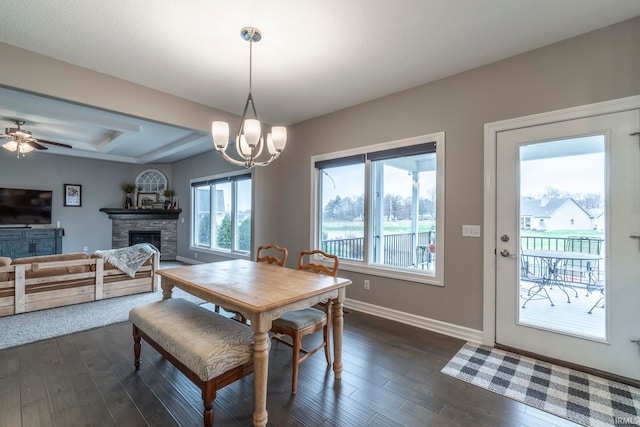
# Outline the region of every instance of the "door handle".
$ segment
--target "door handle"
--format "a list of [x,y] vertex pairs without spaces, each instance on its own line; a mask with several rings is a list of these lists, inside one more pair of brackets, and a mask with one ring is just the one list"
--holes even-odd
[[500,251],[500,255],[503,257],[514,257],[517,255],[513,255],[506,249],[504,249]]

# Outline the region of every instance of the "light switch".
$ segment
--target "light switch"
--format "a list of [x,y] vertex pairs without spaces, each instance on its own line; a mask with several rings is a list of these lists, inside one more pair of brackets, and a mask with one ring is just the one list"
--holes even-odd
[[477,238],[481,237],[481,226],[479,225],[463,225],[462,228],[462,236],[465,237],[473,237]]

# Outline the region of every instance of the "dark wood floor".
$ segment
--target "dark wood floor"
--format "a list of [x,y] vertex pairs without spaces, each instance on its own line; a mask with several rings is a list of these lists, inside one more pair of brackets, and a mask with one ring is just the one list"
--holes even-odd
[[[320,352],[301,365],[297,395],[290,396],[291,349],[274,341],[270,355],[268,398],[269,426],[526,426],[531,427],[576,425],[442,374],[440,370],[462,345],[463,341],[351,311],[345,317],[344,350],[344,371],[342,380],[335,381]],[[137,375],[133,369],[131,325],[126,322],[0,351],[0,426],[14,427],[61,426],[202,426],[202,405],[199,390],[151,348],[143,344],[143,366]],[[253,375],[219,391],[215,404],[215,426],[250,426],[252,422],[253,400]]]

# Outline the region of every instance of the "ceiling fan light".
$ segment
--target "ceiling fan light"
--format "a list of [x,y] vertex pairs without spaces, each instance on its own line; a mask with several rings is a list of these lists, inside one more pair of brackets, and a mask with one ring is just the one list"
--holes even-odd
[[4,148],[10,151],[14,152],[16,151],[18,147],[18,143],[15,140],[11,140],[4,144],[3,143],[3,148]]
[[30,152],[33,151],[34,148],[28,144],[26,143],[20,143],[18,146],[18,150],[21,154],[25,154]]

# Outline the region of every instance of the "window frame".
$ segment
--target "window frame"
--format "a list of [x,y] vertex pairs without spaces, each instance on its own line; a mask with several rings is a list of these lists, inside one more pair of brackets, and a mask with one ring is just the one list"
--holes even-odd
[[[254,204],[254,178],[253,171],[240,170],[238,171],[190,179],[190,202],[191,210],[190,217],[191,223],[190,228],[189,249],[196,252],[206,253],[231,258],[242,258],[251,259],[251,255],[253,251],[254,215],[253,216]],[[231,184],[231,249],[227,250],[213,246],[214,242],[215,234],[211,235],[210,243],[209,247],[195,244],[195,237],[197,233],[196,226],[196,220],[197,210],[195,204],[196,200],[195,193],[195,189],[203,183],[210,188],[211,185],[225,181],[230,182]],[[251,204],[251,235],[249,248],[248,252],[238,250],[235,246],[237,242],[236,233],[238,227],[236,214],[238,205],[237,183],[244,180],[251,180],[251,192],[250,196]],[[215,197],[210,197],[210,221],[215,223],[215,216],[212,212]]]
[[342,270],[439,286],[444,286],[445,214],[445,132],[438,132],[429,134],[329,153],[311,156],[310,161],[310,198],[311,214],[310,247],[320,247],[321,241],[321,214],[322,210],[320,188],[321,174],[320,169],[316,168],[317,162],[328,161],[405,147],[416,146],[429,142],[436,142],[436,230],[437,242],[435,255],[436,263],[435,275],[419,269],[394,267],[369,262],[370,256],[371,236],[373,229],[373,223],[371,215],[371,193],[372,189],[371,162],[370,158],[365,161],[364,208],[365,226],[365,259],[361,261],[340,258],[340,269]]

